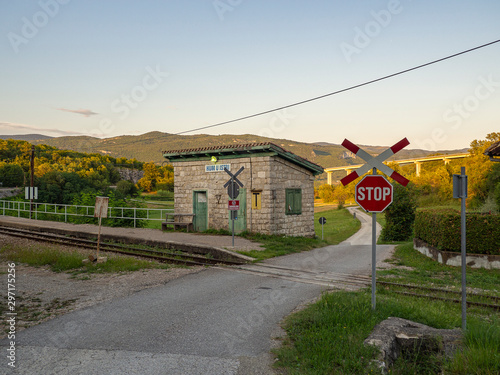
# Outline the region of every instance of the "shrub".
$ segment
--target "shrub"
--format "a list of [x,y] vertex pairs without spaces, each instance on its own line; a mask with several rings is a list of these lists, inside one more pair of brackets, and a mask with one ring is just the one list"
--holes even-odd
[[117,183],[116,191],[119,197],[125,197],[129,196],[134,197],[138,196],[138,190],[134,183],[130,181],[124,180],[122,180]]
[[332,185],[328,184],[322,184],[318,189],[318,194],[319,198],[323,200],[324,203],[334,202],[334,188]]
[[23,186],[24,182],[24,172],[21,166],[16,164],[4,164],[0,166],[0,181],[3,187],[12,187]]
[[[448,209],[450,210],[424,210],[417,212],[415,222],[415,237],[424,241],[430,245],[442,250],[456,252],[461,252],[461,215],[459,211]],[[500,216],[492,214],[467,213],[466,218],[466,248],[468,253],[492,255],[500,255]]]
[[416,203],[414,198],[409,189],[397,184],[394,187],[393,203],[385,210],[385,215],[386,223],[381,234],[381,239],[385,241],[404,241],[410,239],[413,233],[413,226],[415,218]]

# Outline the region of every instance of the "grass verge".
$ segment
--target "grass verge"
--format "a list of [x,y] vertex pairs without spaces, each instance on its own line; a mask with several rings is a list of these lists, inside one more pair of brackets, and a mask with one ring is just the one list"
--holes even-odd
[[[381,373],[369,362],[376,357],[375,349],[366,347],[362,344],[376,324],[391,316],[405,318],[437,328],[459,328],[461,324],[461,308],[459,304],[443,301],[435,301],[393,294],[378,287],[376,312],[371,310],[371,290],[355,292],[338,292],[324,294],[318,302],[299,312],[288,317],[283,325],[288,334],[281,348],[274,351],[278,359],[276,366],[285,368],[288,374],[356,374]],[[391,370],[390,374],[500,374],[500,319],[495,311],[484,308],[468,309],[467,326],[463,350],[450,361],[438,355],[431,355],[424,353],[399,359]],[[399,266],[405,266],[398,276],[398,283],[419,283],[427,279],[440,279],[444,273],[456,273],[448,267],[429,260],[421,259],[418,252],[410,251],[411,244],[399,245],[392,261]],[[468,286],[483,293],[498,293],[498,282],[499,272],[495,271],[468,269]],[[386,277],[394,274],[389,270],[379,272]]]
[[[423,286],[461,290],[461,267],[456,267],[444,265],[437,262],[414,250],[412,243],[407,243],[397,246],[393,258],[387,261],[397,267],[387,270],[377,271],[377,281],[385,281]],[[466,282],[468,289],[477,291],[482,290],[485,294],[496,295],[500,297],[500,271],[496,270],[478,269],[467,268],[466,275]],[[404,266],[404,268],[398,267],[396,266]]]
[[[266,250],[239,251],[241,254],[253,257],[259,260],[300,252],[328,245],[338,244],[351,236],[358,231],[361,225],[359,221],[352,216],[347,209],[323,211],[315,214],[315,226],[316,238],[298,237],[268,235],[245,232],[240,233],[239,236],[261,243]],[[324,240],[321,240],[321,225],[318,221],[320,217],[326,217],[326,223],[323,229]]]
[[167,269],[173,267],[170,265],[128,257],[114,256],[108,256],[107,262],[96,264],[91,263],[87,264],[82,263],[83,259],[87,258],[88,254],[76,251],[64,251],[55,246],[24,247],[12,245],[5,245],[0,248],[0,259],[7,261],[18,262],[37,267],[44,266],[49,266],[52,271],[57,272],[69,272],[74,274],[91,273],[125,272],[146,269],[158,268]]

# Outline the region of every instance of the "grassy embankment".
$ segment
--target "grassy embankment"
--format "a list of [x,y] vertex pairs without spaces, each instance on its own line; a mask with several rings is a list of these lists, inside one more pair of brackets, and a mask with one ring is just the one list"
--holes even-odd
[[68,272],[74,275],[98,273],[123,272],[157,268],[167,269],[174,266],[162,263],[123,256],[108,256],[107,262],[103,263],[95,263],[82,264],[82,260],[88,258],[88,253],[77,251],[71,251],[63,250],[57,245],[33,246],[20,246],[7,244],[0,248],[0,260],[15,262],[37,267],[44,266],[48,266],[53,272]]
[[[356,219],[345,209],[338,210],[333,208],[333,210],[317,212],[315,214],[315,226],[316,238],[296,237],[274,236],[252,233],[245,233],[239,234],[243,237],[261,243],[266,250],[257,250],[242,252],[241,253],[255,258],[259,260],[267,259],[273,257],[309,250],[324,246],[337,244],[345,240],[358,231],[360,227],[360,222]],[[326,217],[326,223],[323,229],[323,241],[321,238],[321,225],[318,221],[321,216]]]
[[[278,359],[277,366],[286,368],[288,374],[354,374],[381,373],[370,362],[377,355],[374,350],[362,344],[376,324],[391,316],[408,319],[438,328],[461,328],[461,306],[452,302],[436,301],[397,294],[378,286],[377,295],[377,308],[373,312],[371,308],[371,293],[369,289],[357,292],[345,292],[325,293],[318,302],[287,318],[284,325],[288,335],[282,347],[274,352]],[[474,307],[467,310],[467,327],[463,350],[449,361],[441,355],[420,352],[400,358],[391,370],[390,374],[500,374],[500,318],[496,310]],[[378,272],[377,280],[430,286],[460,290],[460,269],[439,264],[415,251],[411,242],[398,246],[391,261],[397,268]],[[467,269],[467,287],[474,291],[500,297],[500,272],[496,270]]]

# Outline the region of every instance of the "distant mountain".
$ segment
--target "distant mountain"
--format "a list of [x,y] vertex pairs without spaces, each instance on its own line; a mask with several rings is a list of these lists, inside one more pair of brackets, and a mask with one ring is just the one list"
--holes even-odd
[[[151,132],[136,136],[121,136],[102,139],[84,136],[72,136],[43,139],[32,141],[36,144],[45,144],[62,149],[66,149],[80,152],[99,153],[111,156],[116,158],[120,157],[133,158],[143,162],[154,162],[159,163],[163,162],[162,151],[206,147],[220,145],[228,145],[246,143],[272,142],[292,152],[326,168],[331,167],[364,163],[364,161],[356,157],[340,145],[323,142],[311,143],[298,142],[284,139],[276,139],[247,134],[243,135],[176,135],[159,132]],[[404,159],[440,153],[455,153],[466,152],[466,150],[434,151],[403,149],[390,159]],[[388,146],[362,146],[365,150],[375,155],[385,150]]]
[[52,139],[53,137],[43,135],[39,134],[27,134],[25,135],[0,135],[0,139],[5,139],[3,140],[9,139],[20,140],[29,141],[29,142],[37,140],[43,140]]

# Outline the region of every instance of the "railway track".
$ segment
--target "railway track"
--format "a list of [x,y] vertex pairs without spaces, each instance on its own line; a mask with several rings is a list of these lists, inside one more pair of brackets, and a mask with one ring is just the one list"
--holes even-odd
[[311,284],[337,289],[350,290],[356,290],[369,286],[371,278],[369,276],[348,274],[333,272],[320,272],[301,269],[284,267],[262,263],[256,264],[247,264],[229,267],[230,269],[245,273],[268,277],[278,278],[295,282]]
[[[439,288],[435,288],[406,284],[378,281],[377,284],[383,286],[388,290],[393,293],[415,297],[451,302],[456,303],[461,303],[461,298],[451,298],[452,295],[461,296],[461,291],[456,291]],[[466,293],[468,299],[466,302],[469,307],[473,306],[485,308],[490,308],[496,310],[500,310],[500,297],[477,293]],[[406,291],[409,290],[419,290],[423,293],[417,293]],[[483,302],[478,302],[479,300]]]
[[[175,251],[146,249],[133,246],[100,242],[100,250],[102,251],[143,258],[163,262],[193,266],[205,265],[216,266],[221,269],[247,273],[261,276],[277,278],[304,283],[319,285],[331,288],[339,288],[351,290],[356,290],[370,285],[370,280],[368,276],[354,275],[335,273],[318,273],[306,270],[269,265],[261,263],[257,264],[245,264],[238,262],[213,259],[198,255],[179,252]],[[96,249],[97,245],[96,241],[43,232],[0,226],[0,234],[33,240],[89,249]]]
[[[295,268],[284,267],[262,263],[254,264],[247,264],[231,261],[214,259],[209,257],[193,254],[189,254],[177,251],[147,249],[134,246],[106,243],[100,243],[100,250],[102,251],[154,260],[161,262],[191,266],[216,266],[220,269],[230,270],[267,277],[279,278],[290,281],[346,290],[356,290],[371,286],[371,277],[367,275],[357,275],[332,272],[318,272]],[[33,240],[89,249],[96,249],[97,241],[49,233],[45,233],[3,226],[0,226],[0,234]],[[382,281],[377,281],[377,285],[384,287],[393,293],[415,297],[460,303],[462,299],[446,297],[453,295],[461,295],[461,292],[406,284],[401,284]],[[473,293],[468,293],[467,305],[500,310],[500,297]],[[415,293],[407,290],[419,290],[423,293]],[[482,303],[476,300],[483,299]]]
[[[193,254],[189,254],[177,251],[146,249],[134,246],[105,243],[100,242],[100,251],[122,254],[154,260],[162,262],[192,266],[207,265],[238,265],[242,263],[233,261],[213,259],[209,257]],[[97,245],[97,241],[90,240],[54,234],[2,226],[0,226],[0,234],[32,240],[52,243],[89,249],[96,249]]]

